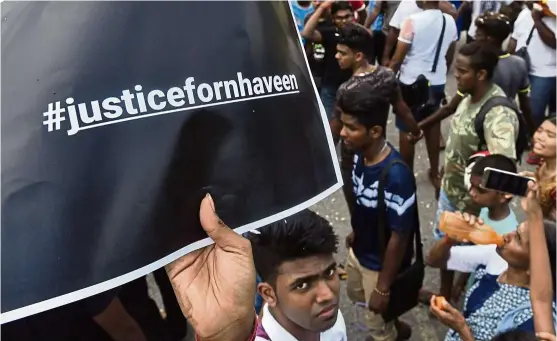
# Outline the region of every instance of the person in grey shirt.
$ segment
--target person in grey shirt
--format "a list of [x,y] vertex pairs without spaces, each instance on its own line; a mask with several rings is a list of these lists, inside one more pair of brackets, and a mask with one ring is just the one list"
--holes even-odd
[[[530,88],[529,73],[526,62],[520,57],[503,52],[502,44],[511,33],[511,23],[508,17],[499,13],[486,13],[476,19],[475,23],[477,28],[476,35],[476,40],[486,42],[486,47],[490,47],[501,51],[497,65],[494,71],[493,82],[504,90],[507,97],[515,101],[518,95],[518,102],[520,110],[528,126],[529,132],[533,134],[536,128],[533,120],[530,100],[529,95]],[[440,109],[434,114],[419,123],[419,125],[422,129],[451,115],[455,111],[465,94],[461,93],[457,90],[457,95],[453,97],[450,103]]]

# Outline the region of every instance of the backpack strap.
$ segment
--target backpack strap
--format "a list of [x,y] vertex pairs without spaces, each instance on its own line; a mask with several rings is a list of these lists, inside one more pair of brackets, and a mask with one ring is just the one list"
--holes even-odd
[[446,24],[446,20],[444,15],[441,11],[442,17],[442,28],[437,45],[434,61],[431,71],[433,73],[435,73],[437,68],[438,63],[441,49],[443,41],[445,30]]
[[[402,160],[396,159],[391,161],[388,165],[383,168],[379,181],[377,198],[378,202],[377,207],[377,228],[379,233],[380,255],[380,261],[383,263],[387,246],[386,233],[386,229],[388,226],[388,220],[385,202],[385,184],[388,177],[388,174],[393,165],[398,164],[402,165],[404,167],[409,168]],[[415,248],[416,256],[416,262],[424,263],[420,229],[419,225],[414,231]],[[416,188],[415,177],[413,181],[417,196],[417,186]]]
[[527,39],[526,43],[526,47],[528,47],[532,38],[534,30],[535,30],[535,25],[534,25],[531,30]]
[[480,141],[478,145],[478,151],[481,151],[486,145],[485,135],[484,128],[484,123],[487,113],[495,107],[498,106],[503,106],[511,109],[518,115],[519,111],[515,104],[511,100],[504,96],[495,96],[490,98],[483,104],[474,120],[474,126],[476,133],[479,137]]

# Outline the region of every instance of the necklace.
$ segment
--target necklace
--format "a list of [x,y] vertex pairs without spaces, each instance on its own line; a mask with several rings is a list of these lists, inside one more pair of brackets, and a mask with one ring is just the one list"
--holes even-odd
[[387,141],[385,141],[383,146],[379,153],[380,156],[388,146],[388,145]]
[[[378,159],[385,150],[387,149],[388,145],[387,141],[385,141],[383,146],[377,155],[374,159]],[[371,165],[375,163],[375,160],[372,161],[374,162],[368,162],[364,157],[364,163],[367,165]]]

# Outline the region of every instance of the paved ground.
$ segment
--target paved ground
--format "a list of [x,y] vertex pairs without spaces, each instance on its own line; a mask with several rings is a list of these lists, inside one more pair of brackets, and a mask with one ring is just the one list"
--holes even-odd
[[[431,231],[435,215],[436,205],[433,189],[428,180],[427,173],[429,165],[424,142],[422,141],[416,145],[416,155],[414,167],[418,190],[418,196],[424,253],[433,245],[433,239]],[[310,208],[331,221],[341,241],[340,249],[337,258],[340,263],[344,263],[346,256],[346,250],[344,246],[344,238],[351,230],[347,208],[341,190]],[[413,329],[412,341],[436,341],[443,340],[447,329],[429,315],[427,306],[419,306],[404,315],[401,319],[411,325]],[[347,296],[345,286],[343,282],[341,293],[341,310],[347,323],[348,335],[348,340],[364,341],[366,337],[362,308],[353,306]],[[425,287],[434,291],[438,290],[439,285],[438,270],[426,269]],[[398,132],[394,125],[394,116],[391,114],[388,124],[387,138],[394,146],[398,148]],[[452,73],[447,82],[446,93],[452,96],[456,91],[456,84]],[[513,207],[520,221],[524,215],[516,201],[513,201]],[[447,136],[449,120],[445,120],[442,125],[443,136]],[[154,296],[158,302],[155,286],[151,285]],[[193,337],[189,335],[184,341],[193,341]],[[441,154],[441,165],[443,158],[443,154]]]

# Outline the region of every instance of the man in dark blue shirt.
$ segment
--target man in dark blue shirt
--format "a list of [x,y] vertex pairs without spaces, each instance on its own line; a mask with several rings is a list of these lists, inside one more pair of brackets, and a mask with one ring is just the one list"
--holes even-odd
[[[402,160],[400,154],[385,140],[385,131],[389,109],[389,98],[374,90],[375,82],[366,82],[352,78],[346,84],[346,91],[339,95],[338,101],[343,127],[341,133],[346,148],[356,152],[352,176],[353,188],[356,201],[352,216],[353,234],[346,239],[350,247],[346,269],[348,276],[347,288],[349,297],[354,301],[368,303],[370,311],[366,313],[366,322],[372,340],[385,340],[394,341],[397,337],[397,329],[394,322],[385,323],[381,315],[386,309],[389,303],[390,287],[399,272],[410,264],[413,252],[412,242],[413,233],[419,226],[414,176],[410,168],[403,164],[397,163],[391,166],[384,182],[384,208],[385,226],[378,226],[378,188],[383,169],[395,160]],[[384,231],[386,245],[380,246],[379,228]],[[380,250],[385,250],[383,256]]]

